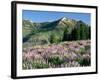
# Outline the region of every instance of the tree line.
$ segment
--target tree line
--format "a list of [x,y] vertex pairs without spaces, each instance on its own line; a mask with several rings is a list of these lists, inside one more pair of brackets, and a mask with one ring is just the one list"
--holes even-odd
[[72,33],[68,33],[68,29],[65,29],[63,37],[63,41],[67,41],[76,40],[82,40],[91,39],[91,27],[81,23],[70,32]]
[[[51,42],[49,43],[58,43],[64,41],[69,41],[80,40],[84,40],[91,39],[91,27],[85,24],[81,21],[76,25],[76,28],[75,26],[72,30],[72,28],[68,28],[64,29],[63,35],[57,34],[59,33],[54,34],[52,34],[49,41]],[[59,31],[60,34],[62,32]]]

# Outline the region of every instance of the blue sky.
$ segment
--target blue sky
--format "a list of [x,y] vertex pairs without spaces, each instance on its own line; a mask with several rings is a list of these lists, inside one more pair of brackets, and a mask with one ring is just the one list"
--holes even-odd
[[34,22],[46,22],[53,21],[59,19],[63,17],[69,18],[77,20],[81,20],[86,23],[90,25],[91,23],[90,24],[91,18],[91,17],[90,13],[80,13],[66,12],[60,12],[46,11],[41,11],[27,10],[23,10],[22,15],[22,19],[26,19],[30,20]]

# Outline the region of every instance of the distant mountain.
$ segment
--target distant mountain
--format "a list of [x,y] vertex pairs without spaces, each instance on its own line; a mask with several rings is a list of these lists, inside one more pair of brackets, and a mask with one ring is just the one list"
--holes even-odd
[[90,39],[90,35],[91,31],[90,32],[91,28],[90,30],[91,27],[82,21],[77,21],[73,19],[69,19],[69,18],[64,17],[62,18],[51,22],[47,22],[39,23],[33,22],[29,20],[23,20],[23,45],[24,47],[29,46],[46,44],[56,43],[64,41],[75,40],[79,40]]

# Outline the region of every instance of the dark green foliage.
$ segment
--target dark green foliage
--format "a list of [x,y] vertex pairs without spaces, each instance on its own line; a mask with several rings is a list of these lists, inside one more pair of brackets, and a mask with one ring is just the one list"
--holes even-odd
[[91,39],[91,27],[89,25],[87,28],[86,34],[87,32],[87,38],[90,39]]
[[79,54],[80,53],[82,55],[86,53],[86,52],[85,48],[80,48]]
[[68,30],[66,28],[63,35],[63,41],[65,41],[69,40],[69,36],[71,35],[68,34]]
[[55,66],[55,67],[59,66],[64,63],[64,61],[61,57],[60,59],[60,56],[52,56],[48,58],[48,63],[50,63],[50,64]]
[[86,24],[81,21],[80,22],[79,24],[78,22],[78,26],[72,30],[71,37],[72,35],[72,40],[83,40],[90,39],[91,34],[89,33],[91,33],[90,28],[90,27],[86,25]]
[[81,38],[80,37],[79,32],[80,34],[79,29],[78,31],[75,27],[72,31],[71,36],[72,36],[72,40],[76,40]]
[[44,68],[49,68],[49,65],[47,64],[37,62],[33,62],[32,67],[35,68],[39,69]]
[[52,43],[56,42],[55,37],[53,34],[50,36],[50,43]]
[[58,43],[62,41],[63,35],[63,31],[58,29],[59,30],[53,30],[50,36],[50,40],[49,38],[50,43]]
[[55,34],[52,34],[51,37],[50,43],[59,43],[61,41],[59,36]]
[[91,59],[89,58],[81,58],[83,59],[79,58],[81,59],[76,59],[76,60],[80,65],[81,66],[90,66],[91,64]]
[[81,66],[90,66],[91,60],[86,58],[82,59],[81,58],[79,62]]

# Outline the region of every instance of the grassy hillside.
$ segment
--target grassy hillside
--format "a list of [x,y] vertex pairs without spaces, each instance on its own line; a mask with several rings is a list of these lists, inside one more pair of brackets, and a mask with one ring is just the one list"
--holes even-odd
[[90,48],[91,43],[90,40],[80,40],[78,41],[74,41],[62,42],[58,44],[41,45],[39,45],[25,49],[23,51],[23,69],[34,69],[49,68],[54,68],[69,67],[79,67],[90,66],[91,64],[91,51],[90,53],[91,46]]
[[58,43],[64,41],[80,40],[83,40],[90,39],[90,26],[89,26],[83,22],[81,21],[77,21],[72,19],[62,18],[61,19],[51,22],[37,23],[27,20],[23,20],[23,47],[27,47],[37,45],[41,45],[54,43]]

